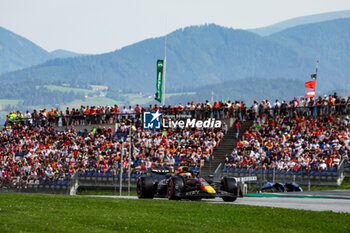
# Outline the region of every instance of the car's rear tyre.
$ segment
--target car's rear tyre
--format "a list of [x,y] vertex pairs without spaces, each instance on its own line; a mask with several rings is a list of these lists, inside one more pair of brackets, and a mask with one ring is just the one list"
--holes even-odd
[[180,200],[181,198],[179,195],[181,192],[184,186],[184,182],[182,178],[180,177],[173,177],[171,178],[170,178],[167,189],[168,199],[171,200]]
[[222,199],[226,202],[232,202],[236,200],[237,199],[238,191],[236,180],[234,178],[224,177],[223,177],[221,181],[222,189],[223,190],[227,192],[231,193],[236,196],[234,197],[222,197]]
[[151,177],[140,177],[137,181],[137,194],[138,198],[153,198],[155,193],[154,190],[154,185],[153,178]]

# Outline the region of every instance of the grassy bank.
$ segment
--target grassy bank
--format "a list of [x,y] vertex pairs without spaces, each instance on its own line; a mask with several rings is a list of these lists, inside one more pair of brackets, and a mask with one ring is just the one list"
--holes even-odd
[[[115,189],[99,188],[85,188],[79,187],[77,191],[77,195],[104,195],[119,196],[119,188]],[[136,196],[137,194],[135,189],[131,189],[130,191],[130,195],[132,196]],[[122,193],[123,196],[127,196],[129,191],[123,190]]]
[[138,200],[110,198],[99,198],[80,196],[46,195],[33,194],[0,194],[0,232],[309,232],[350,232],[350,214],[328,212],[318,212],[288,209],[220,204],[215,204],[200,202],[159,200]]

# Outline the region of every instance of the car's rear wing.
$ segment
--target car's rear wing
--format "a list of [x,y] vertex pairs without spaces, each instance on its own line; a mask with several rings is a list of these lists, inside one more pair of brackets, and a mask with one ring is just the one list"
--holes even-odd
[[149,172],[156,174],[164,175],[175,172],[173,170],[173,169],[157,168],[150,168]]
[[243,183],[253,181],[257,181],[257,176],[250,176],[248,177],[235,177],[237,183]]
[[250,176],[248,177],[235,177],[236,183],[237,181],[237,186],[239,190],[238,191],[238,197],[243,197],[243,194],[246,194],[248,190],[247,189],[247,184],[244,183],[248,182],[252,182],[257,181],[257,176]]

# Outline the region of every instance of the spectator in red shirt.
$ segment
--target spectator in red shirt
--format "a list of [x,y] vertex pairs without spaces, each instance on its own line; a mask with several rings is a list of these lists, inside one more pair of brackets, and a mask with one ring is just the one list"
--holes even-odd
[[235,134],[236,139],[238,139],[240,127],[241,126],[241,122],[239,120],[236,120],[235,124],[234,122]]

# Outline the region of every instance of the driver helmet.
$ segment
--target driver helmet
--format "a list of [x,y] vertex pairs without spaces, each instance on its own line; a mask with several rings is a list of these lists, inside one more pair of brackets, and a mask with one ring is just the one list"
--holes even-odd
[[185,172],[183,175],[184,178],[192,178],[192,174],[189,172]]

